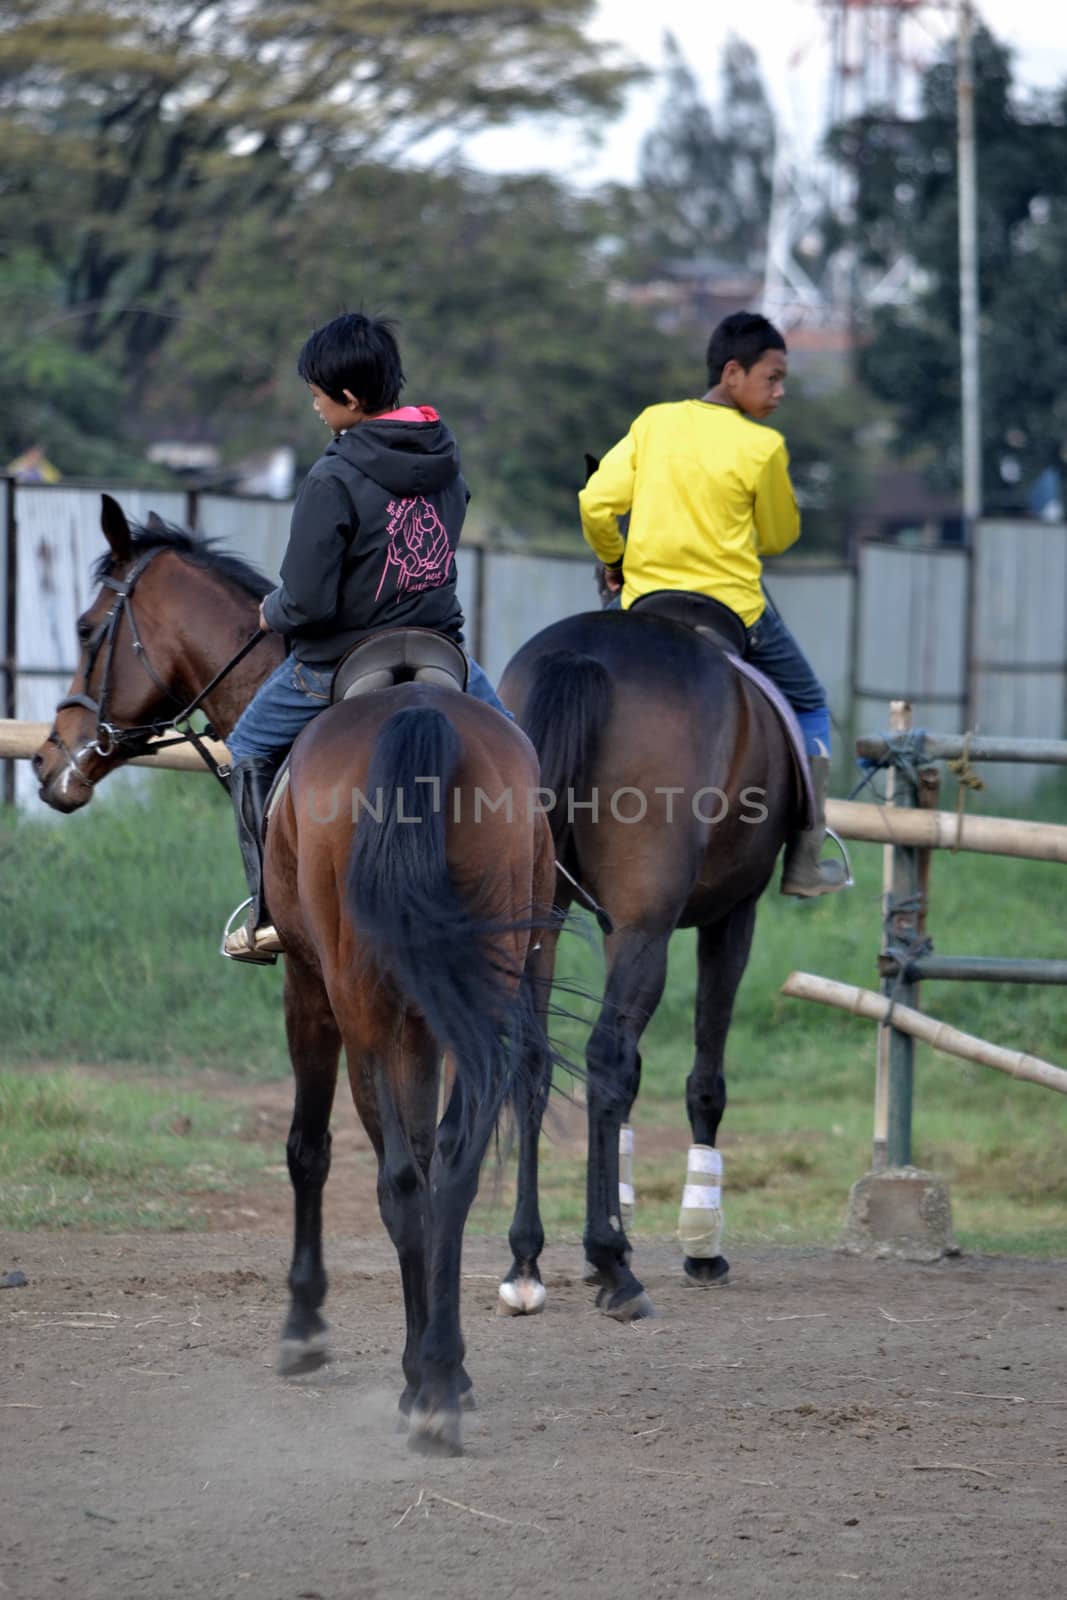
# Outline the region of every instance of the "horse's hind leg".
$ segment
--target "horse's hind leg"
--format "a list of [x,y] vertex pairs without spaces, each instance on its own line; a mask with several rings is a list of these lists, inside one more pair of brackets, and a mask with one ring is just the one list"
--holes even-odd
[[429,1315],[420,1350],[421,1382],[412,1412],[411,1447],[426,1454],[461,1455],[461,1409],[469,1403],[470,1385],[463,1364],[465,1351],[460,1322],[461,1259],[463,1235],[469,1211],[477,1193],[480,1168],[495,1120],[484,1107],[467,1106],[461,1084],[457,1079],[437,1135],[437,1146],[432,1167],[432,1241],[429,1278]]
[[[694,1145],[713,1149],[726,1104],[724,1064],[725,1045],[736,993],[748,959],[755,926],[756,898],[740,904],[717,924],[699,929],[694,1068],[687,1079],[686,1098]],[[706,1287],[727,1282],[729,1266],[721,1251],[721,1197],[718,1205],[707,1206],[707,1218],[701,1217],[699,1207],[691,1207],[683,1220],[684,1271],[688,1282]],[[706,1175],[718,1180],[703,1186],[693,1185],[696,1200],[713,1199],[716,1190],[721,1192],[721,1164],[716,1160],[717,1172]]]
[[346,1051],[357,1109],[379,1157],[378,1192],[380,1215],[397,1252],[405,1306],[406,1336],[402,1362],[405,1385],[398,1406],[404,1418],[410,1415],[421,1381],[420,1349],[428,1315],[428,1261],[431,1201],[429,1175],[437,1118],[438,1052],[432,1041],[422,1039],[400,1054],[395,1042],[388,1064],[367,1065],[355,1037],[346,1034]]
[[589,1136],[586,1227],[584,1241],[586,1256],[598,1273],[602,1287],[597,1303],[605,1312],[623,1321],[651,1314],[651,1302],[629,1265],[630,1249],[619,1214],[619,1128],[628,1117],[638,1091],[640,1072],[639,1039],[661,996],[666,976],[669,929],[649,931],[631,927],[609,937],[606,943],[609,968],[602,1009],[587,1048],[587,1101]]
[[546,1296],[537,1262],[544,1246],[544,1233],[539,1207],[538,1182],[538,1150],[543,1118],[550,1088],[551,1064],[545,1029],[559,930],[553,929],[542,933],[539,948],[529,956],[525,976],[532,988],[538,1031],[529,1044],[526,1069],[519,1074],[519,1088],[513,1101],[517,1127],[518,1163],[516,1206],[508,1238],[513,1257],[512,1266],[500,1286],[498,1305],[499,1315],[530,1315],[542,1311]]
[[301,964],[295,955],[288,956],[285,989],[285,1020],[295,1083],[294,1113],[287,1142],[287,1160],[294,1193],[295,1219],[293,1255],[289,1276],[290,1306],[281,1341],[279,1371],[288,1376],[313,1370],[327,1359],[327,1328],[320,1311],[328,1287],[322,1259],[322,1194],[330,1166],[330,1120],[340,1053],[340,1036],[320,974],[314,968]]

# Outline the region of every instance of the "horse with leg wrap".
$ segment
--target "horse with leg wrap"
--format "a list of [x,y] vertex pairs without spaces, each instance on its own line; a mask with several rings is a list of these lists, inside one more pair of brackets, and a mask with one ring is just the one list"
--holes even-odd
[[[647,1314],[651,1303],[633,1269],[620,1206],[619,1136],[639,1090],[640,1038],[663,993],[670,936],[679,927],[699,930],[694,1062],[685,1095],[693,1139],[680,1223],[686,1280],[698,1286],[724,1282],[729,1268],[721,1249],[721,1156],[714,1146],[726,1103],[724,1052],[734,998],[750,952],[757,904],[798,815],[797,765],[782,719],[762,691],[732,664],[727,654],[694,629],[638,608],[576,615],[539,632],[511,659],[499,689],[538,751],[556,851],[562,867],[607,914],[612,930],[605,935],[606,981],[601,1008],[587,1047],[588,1166],[585,1253],[601,1285],[598,1305],[621,1321]],[[501,1311],[539,1310],[545,1299],[537,1262],[544,1241],[537,1201],[536,1150],[544,1093],[533,1092],[519,1142],[520,1167],[518,1201],[510,1236],[514,1261],[501,1288]],[[545,993],[552,979],[556,934],[551,933],[533,958]]]

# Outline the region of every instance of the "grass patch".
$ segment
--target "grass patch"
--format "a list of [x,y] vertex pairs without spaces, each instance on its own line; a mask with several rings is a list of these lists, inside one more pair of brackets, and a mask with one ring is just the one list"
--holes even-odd
[[[288,1074],[281,1014],[281,968],[243,968],[218,958],[221,924],[244,890],[230,809],[213,784],[160,773],[141,797],[104,797],[79,816],[47,821],[0,811],[0,991],[4,996],[0,1064],[78,1061],[150,1067],[154,1076],[205,1066],[246,1077]],[[855,847],[856,888],[848,895],[807,904],[768,894],[760,910],[752,956],[738,996],[727,1054],[729,1104],[723,1128],[730,1236],[753,1241],[830,1242],[837,1234],[849,1185],[869,1165],[875,1032],[871,1024],[778,995],[780,984],[794,967],[874,987],[880,923],[881,852],[876,846]],[[1067,1112],[1062,1096],[917,1049],[914,1157],[951,1178],[957,1230],[965,1247],[1067,1255],[1067,1181],[1063,1159]],[[152,1107],[123,1118],[108,1083],[25,1076],[12,1094],[42,1095],[35,1111],[20,1110],[38,1153],[23,1220],[102,1222],[103,1192],[126,1220],[171,1214],[143,1211],[141,1194],[171,1204],[147,1186],[188,1165],[188,1141],[145,1128],[161,1106],[176,1103],[163,1087]],[[1061,871],[1053,865],[938,852],[932,873],[930,931],[943,953],[1067,958]],[[638,1146],[639,1234],[673,1232],[688,1134],[683,1089],[692,1062],[695,936],[684,932],[672,942],[667,990],[644,1039]],[[926,984],[923,1008],[963,1029],[1067,1065],[1067,994],[1054,987]],[[583,1163],[548,1144],[544,1167],[546,1219],[555,1233],[580,1231],[584,1192]],[[599,995],[603,979],[599,937],[583,938],[581,916],[561,943],[560,976],[587,996]],[[195,1135],[222,1141],[204,1166],[226,1176],[240,1157],[223,1107],[213,1132],[205,1100],[194,1118]],[[580,1061],[596,1003],[558,991],[559,1003],[582,1018],[553,1025],[563,1046]],[[1026,814],[1062,817],[1067,807],[1063,785],[1053,784]],[[500,1226],[506,1211],[490,1207],[484,1225]],[[3,1131],[4,1160],[12,1160],[10,1135]]]
[[225,918],[246,893],[230,804],[211,780],[159,772],[141,795],[103,795],[80,814],[44,820],[0,807],[0,991],[5,995],[0,1062],[37,1060],[143,1064],[166,1072],[207,1065],[239,1075],[282,1076],[289,1072],[281,1010],[282,968],[244,968],[218,956]]
[[197,1095],[104,1080],[96,1074],[0,1072],[0,1224],[17,1229],[38,1225],[92,1229],[179,1228],[198,1225],[186,1194],[227,1189],[246,1180],[265,1164],[263,1150],[238,1138],[242,1119],[232,1106]]
[[[849,1188],[870,1165],[871,1105],[857,1093],[834,1101],[799,1099],[790,1107],[790,1131],[767,1131],[768,1106],[736,1096],[723,1126],[727,1244],[772,1245],[834,1245],[840,1238]],[[1063,1145],[1066,1128],[1063,1115],[1039,1127],[1040,1102],[1008,1109],[1000,1120],[981,1102],[968,1113],[940,1102],[931,1085],[916,1121],[916,1162],[950,1180],[956,1238],[965,1250],[1067,1258],[1067,1206],[1064,1202]],[[688,1132],[682,1103],[641,1099],[636,1110],[636,1238],[673,1235],[684,1177]],[[542,1213],[550,1236],[579,1240],[584,1220],[584,1160],[553,1142],[550,1133],[541,1147]],[[477,1227],[491,1233],[507,1230],[513,1198],[513,1172],[511,1168],[492,1205],[479,1214]],[[1008,1083],[1026,1097],[1048,1092]]]

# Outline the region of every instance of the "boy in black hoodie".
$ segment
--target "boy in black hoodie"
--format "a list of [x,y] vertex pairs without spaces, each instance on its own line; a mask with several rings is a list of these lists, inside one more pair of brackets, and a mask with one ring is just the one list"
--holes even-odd
[[[270,961],[282,946],[263,908],[261,831],[264,803],[275,772],[303,726],[328,705],[332,674],[342,655],[362,638],[381,627],[427,627],[461,641],[463,618],[456,592],[455,554],[469,498],[454,437],[430,406],[399,406],[403,376],[399,351],[388,323],[354,312],[340,317],[310,335],[296,365],[311,392],[315,411],[336,436],[303,482],[293,510],[289,543],[281,567],[281,584],[261,602],[260,627],[288,636],[290,655],[264,682],[230,734],[232,790],[240,844],[251,898],[248,919],[224,939],[224,953],[236,959]],[[472,661],[468,691],[506,713],[484,671]]]

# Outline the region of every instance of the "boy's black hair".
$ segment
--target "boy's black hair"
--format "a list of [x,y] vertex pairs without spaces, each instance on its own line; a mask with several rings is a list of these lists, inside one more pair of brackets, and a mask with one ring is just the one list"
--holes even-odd
[[769,350],[786,350],[786,343],[781,333],[767,318],[759,314],[747,312],[736,312],[724,318],[712,332],[707,348],[706,357],[709,388],[716,386],[721,380],[724,367],[731,360],[737,361],[746,372]]
[[297,371],[305,383],[314,384],[332,399],[343,404],[346,389],[359,401],[365,411],[375,413],[396,408],[405,381],[399,350],[389,321],[359,313],[345,313],[313,332],[304,344],[297,361]]

